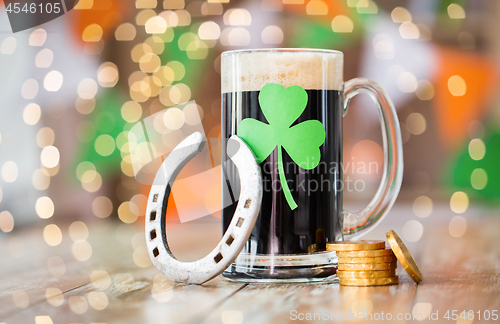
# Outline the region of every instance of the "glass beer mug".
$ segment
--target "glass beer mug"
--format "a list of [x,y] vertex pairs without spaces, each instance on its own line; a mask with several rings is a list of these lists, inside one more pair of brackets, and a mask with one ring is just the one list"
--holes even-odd
[[[226,140],[236,133],[249,147],[260,164],[262,175],[263,196],[259,215],[248,241],[238,257],[223,274],[225,278],[251,282],[303,282],[335,279],[337,260],[335,252],[326,251],[326,242],[358,238],[383,219],[395,201],[401,187],[403,166],[401,134],[398,119],[392,103],[384,90],[375,82],[361,78],[343,82],[343,52],[331,50],[303,49],[260,49],[223,52],[221,61],[222,93],[222,145],[223,179],[230,187],[230,193],[223,191],[223,233],[227,228],[236,209],[235,197],[239,197],[238,172],[226,153]],[[343,117],[347,112],[350,99],[359,93],[369,94],[376,104],[381,122],[385,161],[381,183],[375,195],[366,208],[356,213],[343,210],[342,160],[343,140]]]

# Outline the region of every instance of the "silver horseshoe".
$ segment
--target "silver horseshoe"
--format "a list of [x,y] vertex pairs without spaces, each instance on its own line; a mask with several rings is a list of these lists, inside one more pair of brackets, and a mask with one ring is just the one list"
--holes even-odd
[[260,210],[262,195],[262,181],[261,170],[252,152],[244,142],[237,136],[233,134],[228,143],[228,149],[232,154],[228,155],[237,168],[241,184],[239,200],[235,212],[229,226],[218,245],[207,255],[203,258],[193,262],[181,262],[174,257],[169,248],[166,235],[166,209],[171,188],[180,170],[196,155],[202,151],[206,139],[201,133],[195,132],[178,144],[166,158],[157,173],[148,198],[145,223],[145,230],[147,247],[151,259],[156,268],[169,279],[178,282],[198,284],[202,284],[214,278],[224,271],[237,257],[248,240]]

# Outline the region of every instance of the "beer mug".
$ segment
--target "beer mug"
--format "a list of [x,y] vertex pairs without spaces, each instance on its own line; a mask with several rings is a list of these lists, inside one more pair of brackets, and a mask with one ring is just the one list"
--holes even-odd
[[[337,259],[335,252],[325,250],[327,242],[358,238],[382,220],[396,200],[401,185],[403,171],[402,144],[399,122],[393,105],[386,93],[377,83],[363,78],[357,78],[343,83],[343,52],[315,49],[255,49],[223,52],[221,57],[222,113],[222,165],[224,181],[231,189],[223,191],[223,233],[227,229],[235,211],[239,195],[238,173],[227,152],[226,141],[233,135],[240,137],[253,152],[261,168],[263,193],[259,215],[248,240],[239,256],[223,273],[225,278],[249,282],[298,282],[321,281],[336,278]],[[369,94],[376,104],[381,122],[385,162],[381,183],[375,195],[366,208],[356,213],[343,210],[342,160],[343,144],[343,117],[347,112],[350,99],[360,93]]]

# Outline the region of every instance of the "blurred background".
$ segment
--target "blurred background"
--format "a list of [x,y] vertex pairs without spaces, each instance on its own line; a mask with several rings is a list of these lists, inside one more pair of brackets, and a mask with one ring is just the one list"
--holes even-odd
[[[499,84],[500,44],[500,2],[484,0],[241,0],[130,0],[80,0],[75,8],[65,15],[37,27],[12,34],[4,5],[0,4],[0,243],[12,261],[26,259],[30,246],[17,236],[23,231],[31,231],[50,245],[65,250],[79,262],[90,260],[95,250],[86,240],[93,228],[108,229],[114,239],[112,243],[129,247],[136,267],[151,267],[144,241],[143,220],[149,188],[148,182],[135,178],[132,153],[141,144],[130,140],[132,126],[159,112],[169,114],[168,132],[176,132],[177,138],[183,135],[181,128],[193,118],[199,118],[207,138],[220,137],[221,106],[220,95],[220,55],[222,51],[245,48],[290,47],[336,49],[344,52],[344,80],[360,76],[376,80],[386,89],[396,105],[404,143],[404,181],[397,205],[405,216],[402,237],[416,243],[423,235],[426,218],[440,218],[440,211],[446,210],[451,216],[445,219],[451,236],[459,238],[466,232],[468,219],[463,214],[470,208],[496,213],[500,197],[500,109]],[[356,210],[364,207],[376,191],[382,173],[383,153],[378,117],[373,102],[360,96],[354,100],[344,121],[344,157],[345,177],[363,184],[345,191],[346,207]],[[203,188],[194,195],[186,185],[169,201],[168,222],[180,223],[177,209],[205,208],[207,214],[198,222],[219,224],[220,179],[217,171],[206,177],[189,179]],[[46,267],[57,277],[65,260],[55,249],[52,256],[42,255],[34,266]],[[215,139],[201,165],[187,167],[217,170],[221,157]],[[178,235],[181,241],[204,234],[201,226],[199,231]],[[360,162],[374,162],[377,167],[364,170],[356,169]],[[213,227],[213,247],[220,236],[220,225]]]

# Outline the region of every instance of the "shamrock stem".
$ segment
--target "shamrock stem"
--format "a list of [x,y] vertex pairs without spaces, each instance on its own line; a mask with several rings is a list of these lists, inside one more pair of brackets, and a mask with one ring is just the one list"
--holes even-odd
[[298,207],[296,203],[293,198],[287,183],[283,167],[282,153],[282,149],[281,145],[278,145],[278,167],[280,180],[283,190],[286,199],[292,211]]

